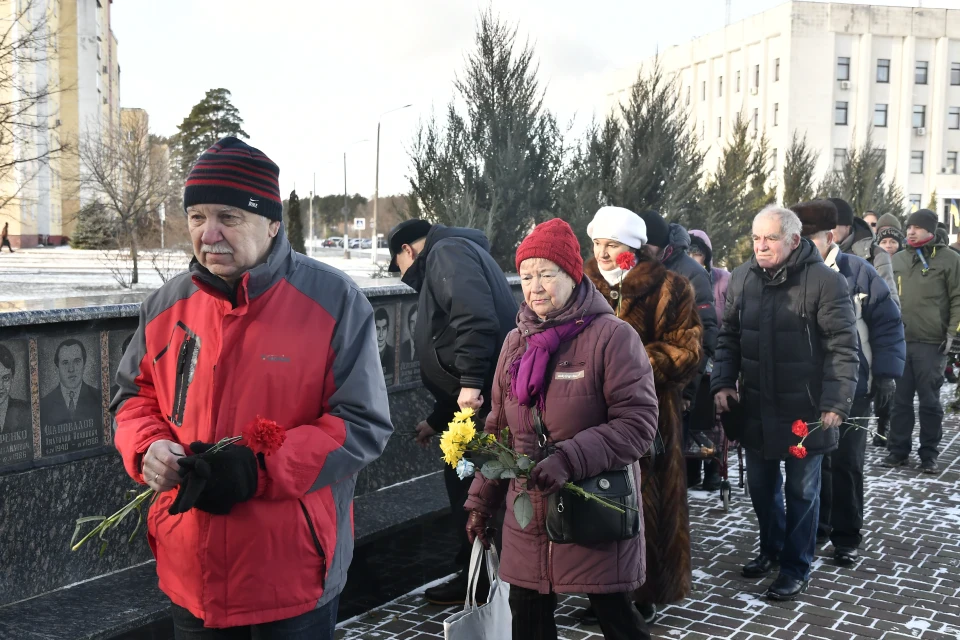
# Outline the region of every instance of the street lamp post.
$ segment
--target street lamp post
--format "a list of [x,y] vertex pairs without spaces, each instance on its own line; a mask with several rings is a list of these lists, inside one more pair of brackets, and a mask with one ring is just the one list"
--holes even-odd
[[373,212],[372,237],[372,261],[375,266],[377,264],[378,248],[378,193],[379,171],[379,156],[381,121],[384,116],[391,113],[411,107],[412,103],[396,108],[382,114],[378,120],[377,131],[376,159],[375,180],[375,188]]
[[[343,155],[344,177],[344,202],[342,211],[344,218],[344,236],[343,240],[344,248],[344,259],[350,259],[349,244],[348,208],[347,175],[347,167],[346,163],[347,153],[345,148]],[[360,139],[348,145],[348,149],[353,146],[365,142],[369,142],[369,139]]]

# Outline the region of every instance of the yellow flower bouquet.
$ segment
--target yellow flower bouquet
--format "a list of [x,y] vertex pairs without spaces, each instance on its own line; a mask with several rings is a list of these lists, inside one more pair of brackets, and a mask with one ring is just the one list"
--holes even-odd
[[[454,418],[440,437],[440,446],[445,463],[454,468],[461,479],[471,477],[477,472],[487,479],[497,480],[529,477],[530,472],[536,465],[529,456],[519,453],[508,446],[510,434],[508,426],[502,430],[499,438],[491,434],[477,432],[473,418],[475,414],[473,409],[468,408],[455,413]],[[517,523],[525,529],[533,517],[533,508],[529,493],[521,487],[512,505]],[[622,514],[624,510],[618,505],[587,491],[572,483],[566,483],[563,487],[586,499],[595,501]],[[476,465],[482,461],[478,470]]]

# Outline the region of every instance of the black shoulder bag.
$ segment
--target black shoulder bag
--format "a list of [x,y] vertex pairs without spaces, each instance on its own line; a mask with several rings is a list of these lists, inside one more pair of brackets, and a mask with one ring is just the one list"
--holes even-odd
[[[547,497],[546,524],[548,539],[553,542],[564,544],[596,544],[630,539],[636,537],[640,530],[639,502],[635,487],[635,476],[632,464],[622,468],[610,470],[591,477],[572,482],[577,486],[616,505],[622,513],[598,502],[586,499],[565,488]],[[555,447],[547,444],[547,432],[539,412],[533,407],[532,416],[541,452],[551,456],[555,451]]]

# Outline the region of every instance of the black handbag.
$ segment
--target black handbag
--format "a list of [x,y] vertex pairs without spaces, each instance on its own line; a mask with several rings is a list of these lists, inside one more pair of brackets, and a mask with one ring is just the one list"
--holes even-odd
[[[617,506],[620,511],[581,496],[565,488],[547,497],[546,526],[548,540],[562,544],[597,544],[631,539],[637,536],[640,530],[640,513],[633,464],[624,467],[603,472],[594,476],[573,482],[576,486]],[[555,448],[547,446],[547,433],[538,411],[533,409],[533,422],[541,449],[550,456]]]

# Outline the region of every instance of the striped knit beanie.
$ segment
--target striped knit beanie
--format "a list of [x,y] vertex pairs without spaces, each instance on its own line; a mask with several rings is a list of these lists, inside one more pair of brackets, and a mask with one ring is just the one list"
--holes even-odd
[[234,137],[226,137],[220,140],[201,155],[190,172],[185,184],[184,197],[184,208],[199,204],[216,204],[232,206],[277,221],[282,221],[282,202],[279,190],[279,167],[259,150],[248,145]]

